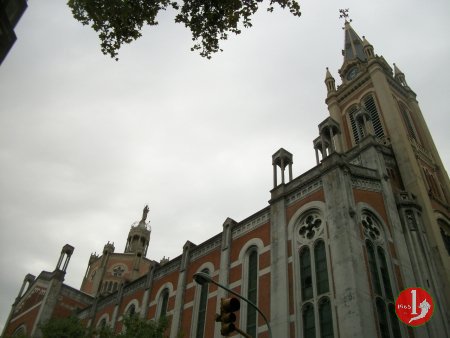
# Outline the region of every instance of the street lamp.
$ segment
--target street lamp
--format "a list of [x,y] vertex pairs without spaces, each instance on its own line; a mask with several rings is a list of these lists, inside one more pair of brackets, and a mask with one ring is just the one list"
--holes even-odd
[[266,323],[268,328],[269,336],[271,338],[272,338],[271,326],[270,325],[266,317],[254,303],[237,293],[233,291],[227,287],[216,282],[207,274],[203,272],[198,272],[193,275],[194,280],[200,285],[203,285],[207,283],[212,283],[225,290],[246,302],[247,303],[251,306],[262,316]]

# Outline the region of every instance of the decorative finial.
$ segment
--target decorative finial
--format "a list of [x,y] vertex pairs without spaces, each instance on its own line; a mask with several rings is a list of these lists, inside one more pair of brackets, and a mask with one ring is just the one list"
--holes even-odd
[[149,210],[149,208],[147,204],[143,210],[143,213],[141,221],[142,223],[146,223],[144,222],[146,221]]
[[340,14],[339,18],[344,18],[344,19],[346,23],[348,22],[352,22],[352,21],[349,17],[349,13],[348,15],[349,9],[347,8],[345,9],[339,9]]

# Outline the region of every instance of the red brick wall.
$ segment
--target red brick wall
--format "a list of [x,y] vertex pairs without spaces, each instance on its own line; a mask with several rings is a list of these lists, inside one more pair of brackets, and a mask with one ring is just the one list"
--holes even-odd
[[325,198],[323,190],[319,190],[305,197],[294,203],[286,208],[286,214],[287,222],[288,224],[291,220],[296,211],[306,204],[313,201],[318,201],[325,202]]

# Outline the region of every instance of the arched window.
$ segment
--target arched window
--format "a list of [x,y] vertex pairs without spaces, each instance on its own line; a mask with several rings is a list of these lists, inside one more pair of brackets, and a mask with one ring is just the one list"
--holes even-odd
[[97,327],[98,328],[102,329],[106,327],[107,323],[107,321],[106,317],[104,317],[98,322]]
[[131,304],[128,309],[127,312],[127,316],[132,317],[135,315],[136,311],[136,306],[133,304]]
[[160,303],[159,318],[161,318],[166,317],[168,304],[169,295],[169,291],[167,288],[163,290],[160,296]]
[[394,338],[401,337],[401,333],[399,323],[398,318],[395,311],[395,307],[391,302],[388,306],[388,308],[390,320],[392,326],[393,336]]
[[325,225],[322,214],[319,210],[310,210],[303,216],[294,228],[294,243],[299,246],[298,253],[298,273],[299,280],[297,283],[301,300],[298,310],[302,315],[298,316],[297,325],[297,335],[303,338],[314,337],[332,338],[334,334],[333,323],[333,313],[331,303],[331,291],[328,271],[327,252]]
[[403,120],[409,137],[417,142],[419,141],[417,135],[410,113],[407,109],[404,104],[400,103],[400,109]]
[[16,328],[12,335],[12,337],[25,337],[26,333],[26,329],[25,325],[21,324],[18,328]]
[[362,125],[360,123],[355,117],[355,115],[358,111],[357,105],[354,105],[348,109],[348,115],[350,123],[352,133],[355,144],[358,144],[363,137],[365,136],[364,133],[364,129]]
[[[208,293],[208,283],[204,283],[203,285],[199,286],[200,288],[200,293],[199,306],[198,310],[197,319],[196,338],[203,338],[204,334],[205,322],[207,305]],[[201,271],[205,273],[209,274],[208,268]]]
[[401,337],[401,333],[393,302],[393,298],[392,283],[388,267],[384,246],[384,233],[382,225],[375,216],[365,210],[362,214],[362,224],[364,233],[366,238],[365,242],[370,275],[370,280],[373,290],[379,330],[382,338]]
[[439,218],[438,222],[440,229],[441,236],[444,243],[444,245],[447,251],[448,255],[450,255],[450,228],[445,222],[440,219]]
[[313,297],[312,278],[311,264],[310,251],[308,247],[307,247],[300,251],[300,268],[301,284],[301,288],[302,300],[305,301],[310,299]]
[[378,256],[380,264],[380,270],[384,288],[386,298],[390,300],[393,300],[393,296],[392,291],[387,264],[383,249],[380,247],[378,247]]
[[[246,284],[247,282],[247,297],[253,304],[257,304],[258,284],[258,253],[256,248],[251,248],[248,255],[248,274]],[[257,327],[257,314],[256,310],[251,306],[247,306],[246,319],[246,331],[251,337],[256,337]]]
[[306,338],[314,338],[316,337],[315,330],[315,323],[314,308],[312,304],[311,303],[307,303],[304,307],[302,315],[303,323],[303,337]]
[[329,285],[328,278],[327,265],[325,249],[325,245],[323,241],[319,241],[315,246],[314,250],[315,254],[316,283],[317,287],[317,294],[319,295],[325,293],[329,291]]
[[379,112],[378,111],[375,101],[372,95],[368,95],[362,99],[363,103],[370,115],[370,120],[371,120],[375,135],[377,138],[381,139],[385,137],[384,131]]
[[386,316],[386,306],[383,300],[382,299],[377,297],[376,302],[377,313],[378,317],[379,327],[381,335],[382,338],[390,338],[389,329]]
[[379,276],[378,271],[373,244],[368,240],[366,240],[366,248],[367,250],[369,267],[371,275],[372,278],[371,278],[375,294],[381,295],[381,289]]
[[331,309],[331,305],[328,297],[325,297],[320,300],[319,305],[319,311],[320,333],[320,338],[334,338],[333,329],[332,314]]

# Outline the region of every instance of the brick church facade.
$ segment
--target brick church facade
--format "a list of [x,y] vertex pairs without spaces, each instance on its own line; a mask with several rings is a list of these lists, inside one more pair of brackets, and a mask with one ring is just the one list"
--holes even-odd
[[[318,125],[318,136],[313,142],[318,164],[298,177],[292,177],[293,154],[282,148],[272,155],[273,183],[269,204],[240,222],[227,218],[217,235],[198,245],[186,241],[178,258],[156,262],[146,258],[151,230],[146,222],[148,209],[144,209],[142,219],[131,227],[124,253],[116,253],[113,243],[106,244],[101,255],[91,255],[80,290],[64,285],[64,276],[74,247],[64,245],[55,272],[40,272],[38,277],[27,275],[5,326],[3,337],[25,334],[32,337],[42,337],[38,325],[54,317],[77,315],[87,327],[109,326],[118,332],[122,330],[124,316],[133,314],[145,319],[169,318],[169,337],[220,337],[220,325],[215,323],[215,314],[219,311],[220,299],[229,295],[213,284],[198,285],[191,277],[198,272],[203,272],[254,302],[268,318],[275,338],[293,337],[326,337],[435,338],[450,337],[450,183],[413,91],[408,85],[404,75],[395,64],[391,67],[382,56],[375,55],[372,45],[345,22],[344,61],[339,73],[342,82],[338,87],[328,68],[325,80],[329,117]],[[398,321],[395,311],[395,299],[402,290],[414,286],[423,287],[434,297],[434,315],[424,326],[411,328]],[[269,338],[268,327],[252,308],[241,302],[237,325],[253,337]]]

